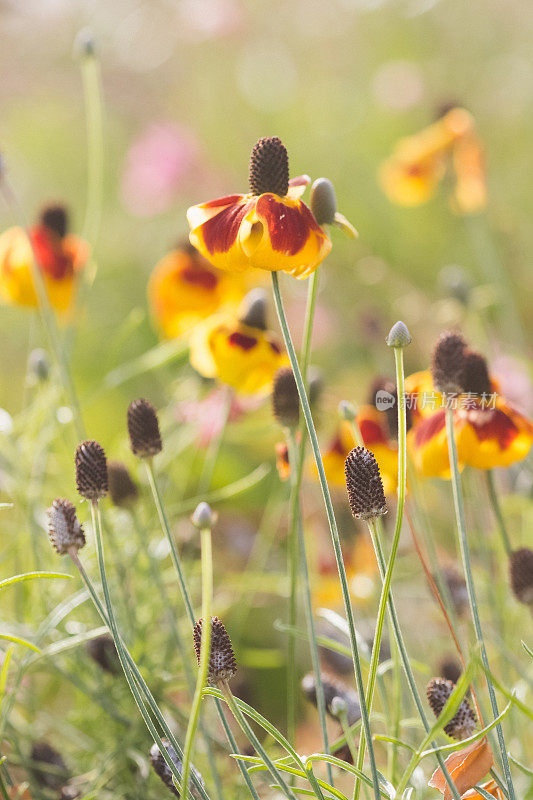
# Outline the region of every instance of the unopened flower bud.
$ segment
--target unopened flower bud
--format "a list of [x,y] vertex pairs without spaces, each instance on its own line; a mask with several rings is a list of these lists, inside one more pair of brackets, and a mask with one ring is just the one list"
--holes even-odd
[[212,530],[217,520],[217,515],[207,502],[201,502],[196,508],[191,518],[193,525],[200,530],[207,529]]
[[310,206],[313,214],[316,220],[319,225],[328,224],[333,224],[335,220],[335,215],[337,211],[337,201],[334,187],[331,181],[326,178],[317,178],[312,185],[310,195]]
[[406,325],[402,321],[398,321],[392,326],[386,339],[387,346],[398,348],[403,348],[410,344],[412,340],[410,333]]
[[343,400],[339,402],[338,410],[339,416],[344,420],[350,422],[354,422],[357,414],[356,407],[349,401]]

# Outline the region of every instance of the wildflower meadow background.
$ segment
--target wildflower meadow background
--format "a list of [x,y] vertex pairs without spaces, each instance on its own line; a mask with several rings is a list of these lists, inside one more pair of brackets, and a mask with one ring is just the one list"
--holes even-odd
[[[428,798],[533,798],[533,556],[532,211],[528,174],[533,133],[532,7],[526,2],[434,0],[265,0],[115,0],[6,0],[0,8],[0,798],[106,800],[184,796],[183,772],[194,775],[186,796],[209,798]],[[201,643],[207,626],[191,627],[206,611],[223,622],[212,624],[210,652]],[[303,380],[286,337],[289,329]]]

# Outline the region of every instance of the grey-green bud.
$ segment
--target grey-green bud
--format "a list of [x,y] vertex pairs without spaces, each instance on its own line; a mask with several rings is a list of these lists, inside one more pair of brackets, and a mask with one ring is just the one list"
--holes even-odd
[[201,502],[196,508],[191,518],[193,525],[200,530],[205,529],[212,529],[216,523],[218,516],[206,502]]
[[398,348],[403,348],[410,344],[412,340],[410,333],[406,325],[402,321],[398,321],[392,326],[386,339],[387,346]]
[[344,420],[351,422],[353,422],[357,414],[355,406],[349,401],[344,400],[339,403],[338,410],[339,416]]
[[317,178],[312,185],[310,196],[310,204],[312,212],[316,220],[319,225],[328,224],[333,224],[335,221],[335,215],[337,211],[337,203],[335,190],[331,181],[326,178]]

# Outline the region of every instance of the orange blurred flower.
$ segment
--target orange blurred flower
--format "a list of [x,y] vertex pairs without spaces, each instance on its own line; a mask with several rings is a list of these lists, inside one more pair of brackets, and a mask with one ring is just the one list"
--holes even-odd
[[[493,765],[493,754],[486,738],[482,738],[462,750],[454,752],[445,760],[446,767],[461,796],[476,785],[489,771]],[[440,768],[438,768],[433,774],[427,785],[436,789],[443,794],[445,800],[451,800],[452,795],[449,787]],[[479,793],[469,794],[468,797],[476,797]]]
[[147,290],[150,308],[156,324],[165,337],[172,338],[180,336],[188,332],[198,323],[225,307],[235,307],[242,299],[245,293],[244,281],[239,277],[216,269],[188,243],[170,252],[161,259],[155,267],[150,277]]
[[[350,594],[354,602],[364,603],[372,597],[375,586],[374,579],[377,573],[377,565],[373,548],[370,537],[366,530],[357,535],[353,546],[349,552],[345,554],[344,562]],[[314,607],[323,607],[333,609],[340,609],[343,605],[342,591],[335,561],[328,557],[327,559],[319,559],[318,568],[318,573],[312,583],[312,599]]]
[[275,444],[276,462],[276,466],[280,480],[284,482],[288,480],[290,476],[290,468],[288,447],[286,442],[279,442]]
[[461,108],[452,108],[438,120],[418,133],[400,140],[391,155],[382,165],[379,172],[379,180],[383,190],[391,202],[403,206],[416,206],[428,201],[434,194],[438,185],[445,175],[448,168],[452,169],[456,182],[452,205],[459,214],[479,213],[486,206],[486,186],[482,147],[475,131],[474,121],[469,112]]
[[[363,441],[365,447],[371,451],[377,460],[385,494],[393,494],[397,488],[397,445],[390,440],[386,415],[370,405],[363,405],[356,416],[356,423],[359,427]],[[356,443],[349,423],[342,421],[339,426],[335,436],[323,455],[323,463],[328,483],[339,486],[345,486],[345,460],[351,450],[355,447]]]
[[315,270],[331,250],[331,241],[300,197],[310,179],[304,176],[288,181],[288,155],[280,140],[275,137],[260,140],[253,149],[250,165],[250,194],[235,194],[190,207],[186,214],[191,229],[190,241],[216,268],[236,272],[256,268],[269,271],[284,271],[298,278],[305,278]]
[[266,304],[263,296],[258,294],[262,290],[255,290],[244,300],[245,308],[241,315],[225,313],[216,314],[197,327],[191,336],[190,361],[193,367],[204,377],[214,378],[234,388],[238,393],[246,395],[270,393],[274,376],[279,368],[288,365],[289,361],[275,334],[267,330],[265,315],[266,311]]
[[28,233],[18,226],[8,229],[0,237],[0,299],[7,304],[37,308],[39,304],[33,277],[32,267],[34,262],[40,271],[51,306],[58,312],[66,312],[72,304],[77,279],[88,258],[89,249],[86,242],[67,232],[67,212],[60,206],[45,208],[38,223]]
[[[469,392],[447,400],[454,403],[454,427],[460,468],[466,465],[479,469],[489,469],[507,466],[526,457],[533,443],[533,423],[512,407],[498,392],[497,382],[491,378],[490,385],[491,392],[480,394]],[[424,476],[450,478],[448,449],[445,422],[445,397],[435,390],[429,371],[414,374],[407,379],[406,384],[408,391],[407,403],[415,423],[408,435],[408,447],[416,469]]]

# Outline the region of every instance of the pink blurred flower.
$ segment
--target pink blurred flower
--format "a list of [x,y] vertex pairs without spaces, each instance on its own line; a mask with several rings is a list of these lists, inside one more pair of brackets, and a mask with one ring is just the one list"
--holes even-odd
[[[202,400],[183,401],[178,404],[176,415],[180,422],[192,423],[197,426],[199,447],[204,447],[220,433],[225,423],[225,405],[227,393],[227,387],[222,387],[214,390]],[[227,422],[234,422],[247,413],[256,409],[261,403],[261,399],[253,398],[239,398],[233,393]]]
[[491,365],[491,371],[501,385],[506,398],[512,406],[521,412],[529,416],[533,413],[533,389],[527,368],[519,359],[505,355],[501,355],[492,360]]
[[199,148],[193,133],[183,126],[171,123],[160,122],[151,124],[131,146],[126,156],[121,185],[121,192],[124,203],[132,213],[141,216],[152,216],[166,210],[184,187],[192,178],[198,168]]

